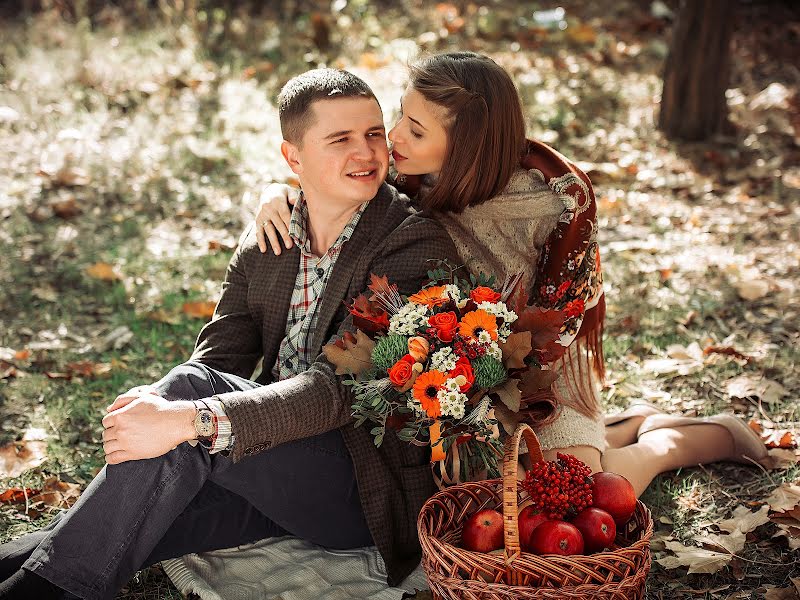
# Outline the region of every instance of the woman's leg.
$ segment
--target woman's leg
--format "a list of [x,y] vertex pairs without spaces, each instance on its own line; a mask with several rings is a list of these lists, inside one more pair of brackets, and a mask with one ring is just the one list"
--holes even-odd
[[734,441],[727,429],[719,425],[711,424],[701,424],[672,428],[658,429],[642,434],[637,442],[621,448],[613,448],[606,451],[602,458],[602,470],[620,474],[627,478],[633,486],[637,496],[640,496],[658,474],[680,468],[715,462],[731,457],[734,451]]
[[609,448],[602,456],[596,448],[589,446],[578,446],[547,450],[543,453],[546,460],[554,460],[559,452],[572,454],[588,465],[593,472],[608,471],[627,477],[639,497],[658,474],[676,469],[710,463],[730,458],[734,452],[733,438],[726,428],[716,424],[700,424],[679,427],[658,429],[642,434],[637,442],[620,448]]
[[607,425],[605,428],[605,437],[608,448],[612,449],[617,448],[621,448],[634,443],[637,441],[638,430],[646,416],[633,416],[613,425]]

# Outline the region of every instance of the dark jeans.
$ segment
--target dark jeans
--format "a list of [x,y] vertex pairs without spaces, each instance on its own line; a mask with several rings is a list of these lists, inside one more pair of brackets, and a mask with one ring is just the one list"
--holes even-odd
[[[342,549],[373,545],[361,506],[352,462],[339,431],[287,443],[246,458],[235,464],[221,453],[210,455],[204,448],[184,443],[161,457],[105,466],[71,509],[59,516],[44,532],[33,533],[43,538],[23,566],[83,599],[111,598],[140,567],[188,553],[231,547],[268,537],[292,534],[323,546]],[[172,400],[205,398],[218,393],[255,388],[255,382],[215,371],[195,362],[178,366],[155,385],[163,396]]]

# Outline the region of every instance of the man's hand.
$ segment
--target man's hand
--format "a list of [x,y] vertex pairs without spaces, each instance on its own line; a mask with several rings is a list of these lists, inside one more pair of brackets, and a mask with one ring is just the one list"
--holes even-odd
[[158,457],[166,453],[184,441],[195,439],[194,419],[196,412],[194,404],[188,401],[169,401],[156,394],[153,388],[135,388],[119,397],[107,408],[110,412],[101,420],[105,429],[103,433],[103,446],[108,464],[118,464],[126,461]]

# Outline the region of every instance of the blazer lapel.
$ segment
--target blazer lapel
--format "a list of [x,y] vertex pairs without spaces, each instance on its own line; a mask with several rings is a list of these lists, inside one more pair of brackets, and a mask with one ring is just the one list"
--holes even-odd
[[270,277],[259,291],[262,297],[257,300],[262,307],[262,314],[263,350],[264,356],[262,370],[262,374],[269,374],[275,364],[281,342],[286,335],[286,326],[288,313],[299,267],[300,250],[295,245],[290,249],[284,249],[280,256],[275,256],[270,253],[263,255],[264,260],[260,277]]
[[345,297],[349,288],[356,267],[360,257],[369,245],[374,233],[380,224],[390,201],[391,195],[384,184],[376,197],[369,204],[351,237],[344,245],[341,252],[336,261],[332,272],[325,289],[313,338],[313,351],[317,355],[326,341],[326,335],[336,313],[343,302],[351,299]]

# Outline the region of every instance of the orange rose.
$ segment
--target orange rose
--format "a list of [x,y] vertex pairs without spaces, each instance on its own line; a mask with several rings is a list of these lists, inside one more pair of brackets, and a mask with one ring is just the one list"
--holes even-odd
[[452,311],[434,314],[428,319],[428,323],[436,330],[437,337],[443,342],[448,343],[452,341],[458,326],[458,316]]
[[474,373],[470,362],[468,358],[462,356],[457,360],[455,368],[448,373],[448,378],[454,379],[460,375],[462,375],[466,378],[467,383],[459,387],[462,393],[466,393],[474,383]]
[[413,370],[412,368],[416,361],[410,354],[406,354],[393,365],[388,371],[389,379],[394,386],[401,388],[405,386],[413,376]]
[[490,302],[497,302],[501,298],[501,294],[485,286],[479,286],[470,292],[470,298],[477,304],[487,301]]
[[417,362],[424,362],[427,358],[430,346],[429,342],[424,338],[420,336],[410,337],[408,341],[408,352]]

